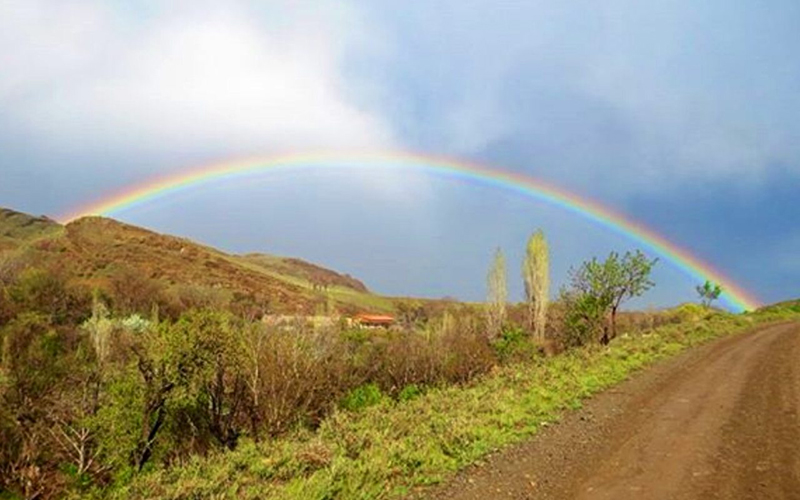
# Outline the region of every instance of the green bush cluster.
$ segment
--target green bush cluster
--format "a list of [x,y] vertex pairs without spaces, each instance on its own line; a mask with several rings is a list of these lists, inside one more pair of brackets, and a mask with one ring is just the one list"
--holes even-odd
[[384,397],[379,387],[374,383],[369,383],[357,387],[348,392],[343,399],[341,404],[342,408],[351,411],[358,411],[363,409],[380,403]]

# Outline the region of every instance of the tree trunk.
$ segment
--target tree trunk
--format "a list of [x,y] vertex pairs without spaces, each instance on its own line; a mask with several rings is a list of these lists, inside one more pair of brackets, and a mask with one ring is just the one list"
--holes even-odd
[[164,383],[152,398],[145,409],[144,420],[142,430],[142,435],[137,450],[136,464],[140,472],[152,454],[152,449],[157,435],[164,422],[164,415],[166,396],[172,389],[175,384],[169,383]]
[[156,411],[155,421],[153,425],[145,427],[143,430],[147,431],[147,433],[140,445],[140,449],[137,460],[137,467],[140,472],[152,454],[152,448],[157,434],[163,423],[164,414],[163,413],[163,405],[160,405]]
[[611,317],[610,326],[610,334],[609,341],[615,338],[616,338],[616,318],[617,310],[618,306],[614,305],[611,310],[611,314],[610,319]]

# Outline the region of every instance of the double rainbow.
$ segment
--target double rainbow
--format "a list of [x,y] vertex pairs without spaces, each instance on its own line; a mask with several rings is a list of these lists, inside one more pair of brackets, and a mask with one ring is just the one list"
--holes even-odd
[[153,179],[110,195],[87,205],[79,207],[60,217],[64,222],[88,215],[108,215],[193,186],[229,178],[247,176],[268,171],[287,169],[353,169],[357,168],[418,170],[426,173],[485,184],[521,194],[554,205],[581,216],[629,239],[673,264],[696,282],[710,280],[720,284],[723,289],[722,298],[731,308],[738,311],[751,310],[759,307],[759,300],[707,263],[702,261],[683,248],[641,224],[609,208],[529,176],[488,167],[465,161],[427,155],[404,153],[382,153],[376,154],[341,155],[321,154],[281,156],[208,165]]

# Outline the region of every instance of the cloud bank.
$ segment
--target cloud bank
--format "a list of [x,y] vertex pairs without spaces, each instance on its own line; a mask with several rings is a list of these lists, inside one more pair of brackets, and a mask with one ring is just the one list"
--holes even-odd
[[344,78],[342,70],[347,58],[361,47],[368,29],[357,11],[337,2],[268,3],[263,6],[234,2],[126,3],[122,2],[0,2],[0,102],[5,114],[1,121],[39,142],[54,148],[125,151],[204,150],[214,154],[387,147],[394,142],[390,123],[358,103],[358,81]]
[[424,147],[435,147],[508,165],[572,185],[619,196],[638,191],[659,191],[667,187],[702,181],[749,184],[761,182],[766,174],[781,171],[800,174],[798,134],[800,66],[793,50],[800,41],[794,22],[800,15],[799,4],[781,1],[766,5],[682,1],[655,4],[623,0],[604,2],[485,2],[480,0],[466,4],[458,1],[407,4],[400,13],[383,3],[372,7],[373,15],[381,20],[395,45],[384,103],[408,138]]

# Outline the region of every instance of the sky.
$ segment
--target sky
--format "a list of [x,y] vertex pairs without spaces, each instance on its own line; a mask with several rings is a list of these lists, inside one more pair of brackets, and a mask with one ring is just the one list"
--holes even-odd
[[[452,1],[424,2],[289,1],[275,2],[0,0],[0,206],[53,217],[155,177],[242,158],[315,152],[412,151],[461,159],[530,176],[610,207],[643,224],[707,262],[766,303],[800,296],[800,60],[800,4],[793,1],[734,2],[673,0],[642,3],[630,0],[542,2]],[[508,261],[511,299],[522,299],[520,264],[528,234],[542,227],[550,243],[554,293],[568,279],[568,269],[594,256],[635,249],[636,243],[564,210],[488,186],[412,172],[341,168],[328,171],[283,171],[201,185],[112,215],[118,219],[194,239],[233,252],[259,251],[303,258],[355,275],[380,294],[483,299],[487,269],[495,248],[502,247]],[[694,282],[663,258],[653,273],[657,286],[634,306],[662,307],[694,299]]]

